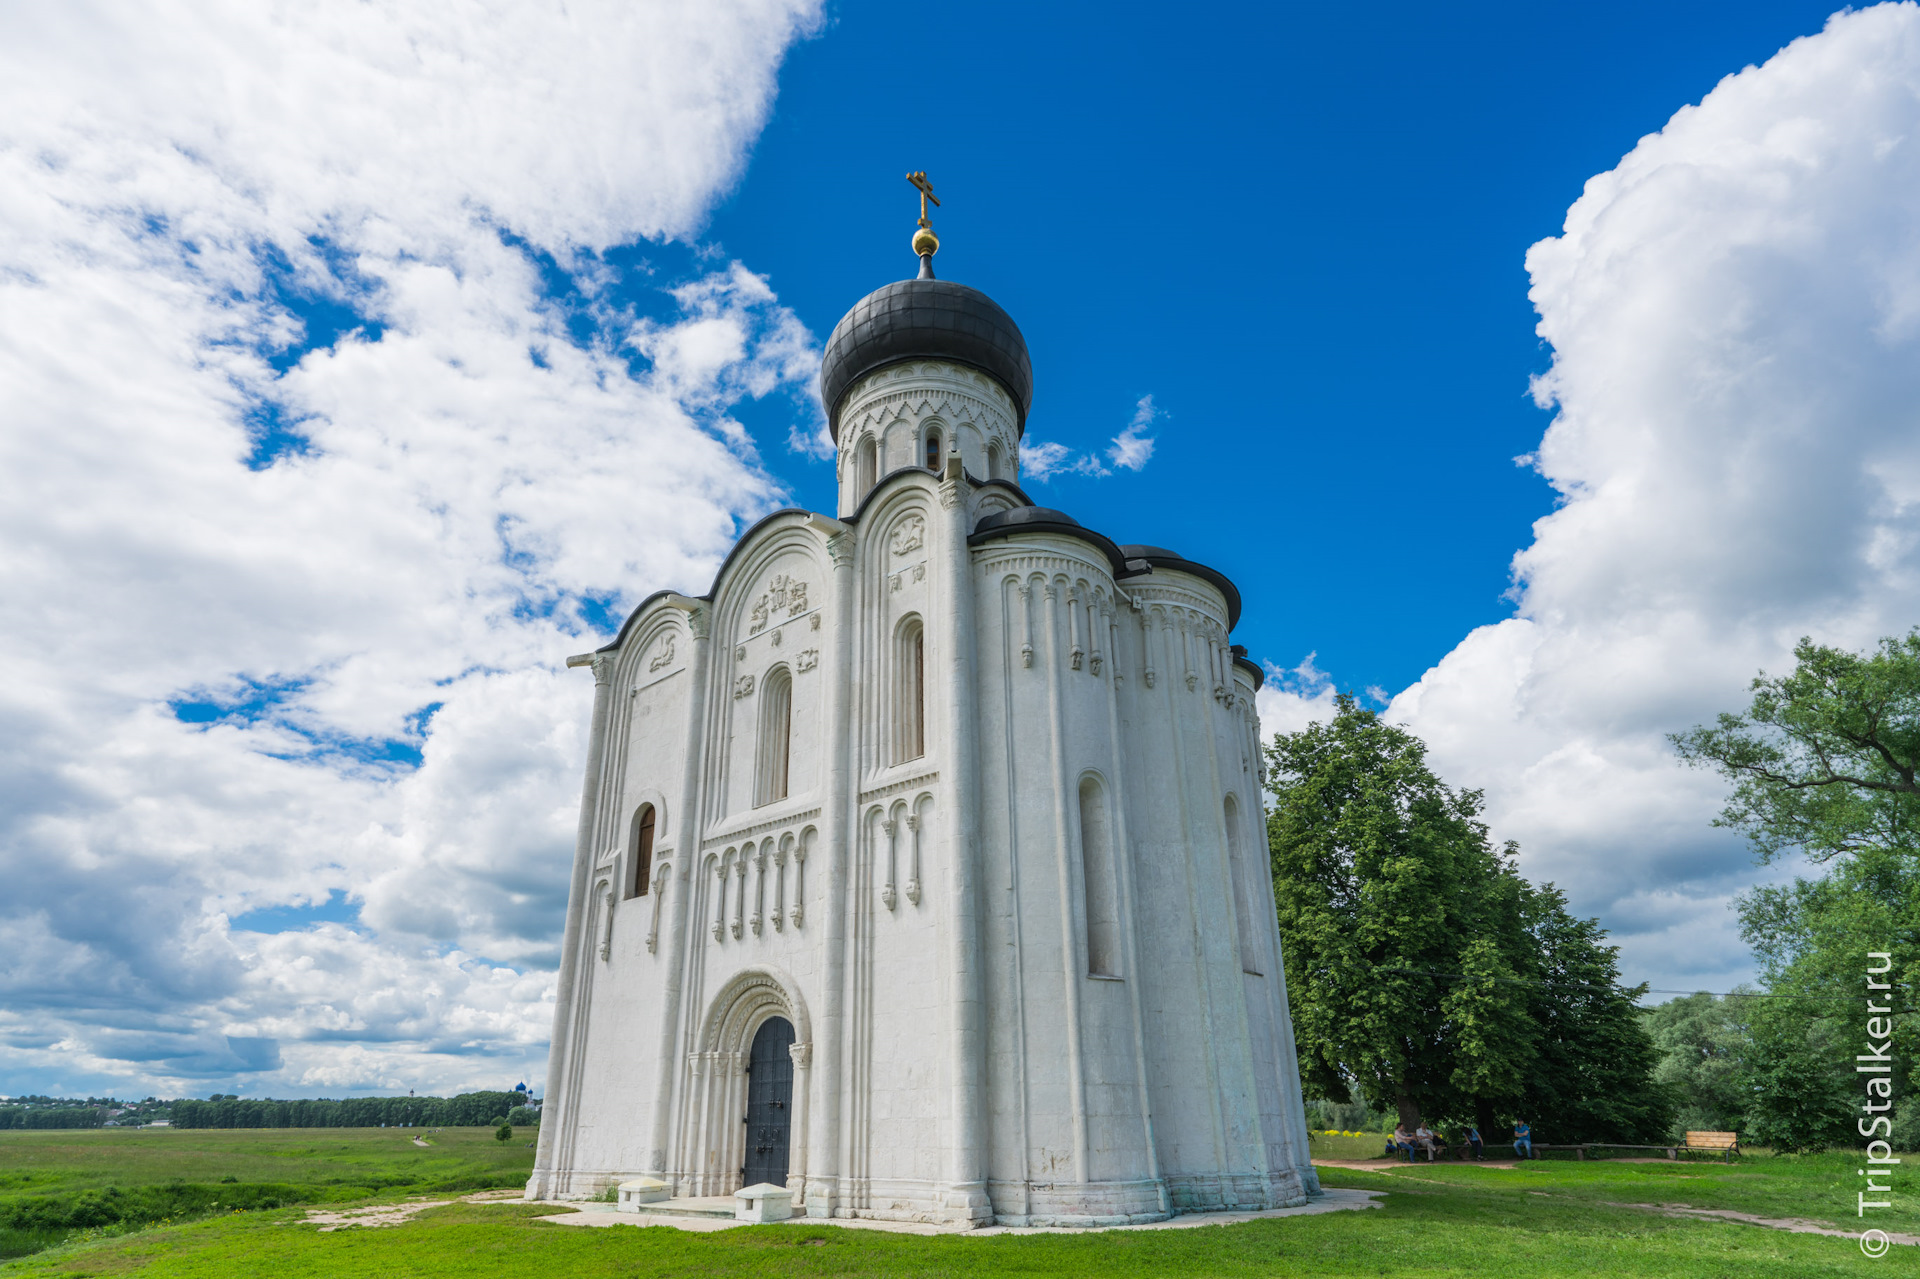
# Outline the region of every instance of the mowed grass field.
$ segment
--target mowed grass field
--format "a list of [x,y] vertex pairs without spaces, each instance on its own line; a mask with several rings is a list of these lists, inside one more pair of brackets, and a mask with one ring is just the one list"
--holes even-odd
[[300,1203],[347,1202],[398,1192],[446,1192],[523,1184],[532,1166],[534,1128],[517,1129],[514,1141],[501,1144],[487,1128],[373,1129],[118,1129],[51,1131],[0,1131],[0,1260],[34,1251],[84,1230],[113,1231],[165,1221]]
[[[539,1221],[566,1206],[447,1202],[397,1225],[322,1232],[292,1205],[72,1240],[0,1267],[3,1276],[448,1276],[795,1276],[1187,1275],[1792,1276],[1859,1274],[1864,1266],[1913,1274],[1920,1248],[1899,1247],[1879,1262],[1864,1257],[1854,1239],[1792,1234],[1729,1222],[1673,1218],[1630,1205],[1687,1205],[1817,1221],[1854,1231],[1855,1161],[1843,1154],[1800,1158],[1751,1157],[1733,1164],[1540,1161],[1508,1169],[1456,1164],[1321,1169],[1326,1185],[1387,1191],[1384,1208],[1199,1228],[993,1237],[927,1237],[809,1224],[766,1225],[698,1235],[663,1227],[572,1228]],[[424,1152],[393,1131],[10,1134],[40,1142],[0,1142],[0,1176],[61,1173],[101,1189],[119,1174],[100,1151],[124,1151],[127,1174],[160,1179],[186,1175],[167,1155],[176,1150],[199,1179],[211,1168],[242,1170],[361,1202],[410,1198],[431,1182],[523,1177],[532,1152],[521,1141],[501,1150],[484,1130],[457,1130]],[[1874,1222],[1889,1230],[1920,1234],[1919,1198],[1895,1193],[1897,1207]],[[402,1175],[415,1180],[368,1193],[364,1179]],[[1364,1152],[1327,1149],[1329,1158]]]

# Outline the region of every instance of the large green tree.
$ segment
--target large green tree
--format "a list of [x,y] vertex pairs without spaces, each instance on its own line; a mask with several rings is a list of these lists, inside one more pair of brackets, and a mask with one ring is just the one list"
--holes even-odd
[[1722,1131],[1739,1129],[1746,1113],[1749,1099],[1743,1076],[1750,1041],[1744,1012],[1754,1005],[1743,993],[1724,998],[1705,991],[1680,997],[1644,1011],[1641,1020],[1661,1058],[1654,1075],[1674,1099],[1676,1129]]
[[1303,1082],[1311,1094],[1344,1103],[1354,1093],[1408,1121],[1473,1119],[1490,1132],[1495,1115],[1527,1117],[1554,1140],[1633,1139],[1665,1124],[1664,1103],[1647,1078],[1655,1056],[1632,1010],[1633,991],[1620,990],[1615,956],[1596,924],[1571,917],[1557,889],[1531,887],[1514,869],[1512,844],[1496,849],[1481,818],[1481,793],[1449,787],[1429,768],[1421,739],[1342,696],[1332,720],[1274,740],[1268,749],[1269,831],[1279,916]]
[[1743,934],[1759,961],[1766,997],[1747,1001],[1748,1047],[1740,1076],[1747,1098],[1744,1128],[1755,1141],[1793,1149],[1854,1143],[1858,1084],[1849,1067],[1867,1030],[1861,973],[1869,952],[1892,956],[1897,1091],[1905,1093],[1907,1064],[1920,1048],[1920,1019],[1913,1015],[1914,982],[1920,979],[1920,629],[1861,654],[1800,640],[1790,675],[1754,679],[1749,708],[1671,737],[1679,756],[1689,764],[1716,769],[1731,782],[1730,800],[1715,823],[1744,832],[1762,864],[1799,853],[1821,868],[1820,873],[1754,889],[1737,900]]
[[1550,1141],[1598,1141],[1649,1142],[1663,1139],[1671,1123],[1671,1097],[1653,1078],[1660,1056],[1645,1029],[1635,1003],[1647,987],[1621,987],[1616,947],[1607,944],[1597,920],[1577,918],[1566,909],[1564,896],[1554,884],[1524,888],[1525,943],[1516,966],[1527,982],[1527,1013],[1538,1030],[1536,1062],[1528,1077],[1519,1108]]

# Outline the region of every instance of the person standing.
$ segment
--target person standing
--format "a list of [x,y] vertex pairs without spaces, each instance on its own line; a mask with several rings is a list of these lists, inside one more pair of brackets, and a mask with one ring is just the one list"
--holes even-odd
[[1514,1129],[1515,1139],[1513,1143],[1517,1156],[1523,1159],[1533,1159],[1530,1124],[1523,1120],[1516,1122]]
[[1484,1151],[1482,1137],[1476,1127],[1470,1125],[1466,1128],[1465,1133],[1466,1140],[1472,1151],[1474,1160],[1478,1161],[1484,1159]]

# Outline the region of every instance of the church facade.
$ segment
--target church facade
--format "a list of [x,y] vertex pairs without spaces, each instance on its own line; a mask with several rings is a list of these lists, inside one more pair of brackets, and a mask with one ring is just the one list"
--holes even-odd
[[1292,1206],[1314,1192],[1259,799],[1257,668],[1230,639],[1241,601],[1224,575],[1163,548],[1121,544],[1031,501],[1019,485],[1020,444],[1034,389],[1027,347],[1012,319],[984,293],[931,276],[932,235],[922,230],[922,276],[878,289],[850,310],[828,342],[821,386],[839,456],[836,515],[782,509],[747,531],[703,597],[660,592],[641,603],[610,645],[579,659],[595,677],[591,735],[544,1114],[528,1198],[593,1197],[625,1177],[660,1176],[680,1195],[717,1195],[766,1180],[794,1189],[796,1213],[978,1224],[1117,1224],[1184,1212]]

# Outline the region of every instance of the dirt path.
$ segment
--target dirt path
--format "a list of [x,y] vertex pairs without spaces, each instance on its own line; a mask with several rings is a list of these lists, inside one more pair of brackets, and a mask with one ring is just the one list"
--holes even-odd
[[399,1225],[421,1211],[455,1202],[480,1203],[522,1198],[521,1190],[497,1189],[478,1192],[455,1199],[439,1198],[414,1198],[401,1203],[349,1209],[309,1209],[304,1217],[307,1224],[318,1224],[322,1233],[352,1227],[379,1227]]
[[[1610,1203],[1606,1206],[1629,1208],[1659,1213],[1670,1217],[1725,1220],[1791,1232],[1857,1239],[1861,1231],[1837,1229],[1825,1223],[1796,1218],[1769,1218],[1727,1209],[1704,1209],[1678,1204]],[[1891,1243],[1920,1247],[1920,1236],[1883,1232]]]

